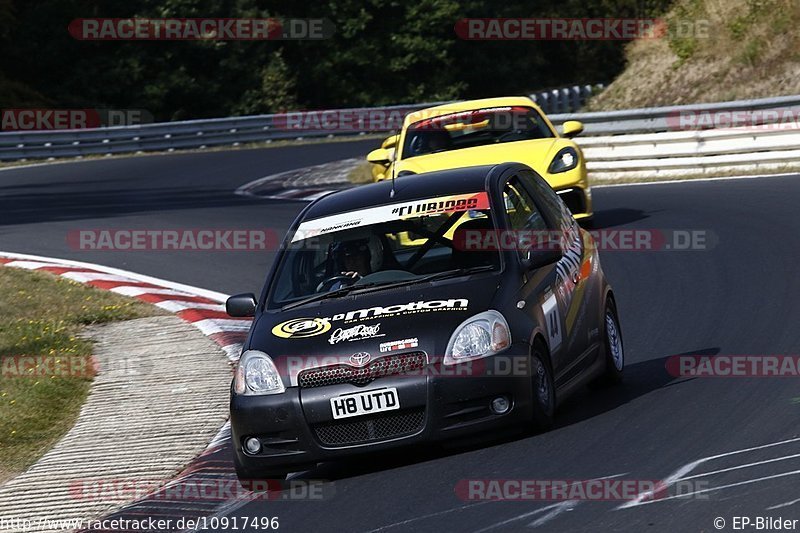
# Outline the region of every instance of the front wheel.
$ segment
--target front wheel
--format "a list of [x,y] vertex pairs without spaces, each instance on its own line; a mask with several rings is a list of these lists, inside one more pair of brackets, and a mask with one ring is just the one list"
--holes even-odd
[[604,343],[604,347],[606,368],[602,379],[608,383],[615,384],[622,381],[625,361],[622,334],[616,307],[612,299],[608,299],[606,303],[603,319]]
[[553,425],[556,401],[555,396],[555,388],[551,370],[547,364],[544,354],[540,347],[535,347],[531,357],[532,379],[532,397],[533,419],[534,426],[538,430],[545,430]]

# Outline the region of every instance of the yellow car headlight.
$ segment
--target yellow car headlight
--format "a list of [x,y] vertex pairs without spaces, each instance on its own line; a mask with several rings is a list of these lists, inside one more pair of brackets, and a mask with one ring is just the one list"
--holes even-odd
[[548,169],[549,173],[553,174],[565,172],[576,168],[579,162],[579,157],[577,151],[572,147],[566,147],[558,151],[558,152],[552,161]]

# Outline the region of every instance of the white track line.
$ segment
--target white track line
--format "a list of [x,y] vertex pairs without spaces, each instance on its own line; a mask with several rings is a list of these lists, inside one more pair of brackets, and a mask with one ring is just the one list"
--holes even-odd
[[685,498],[700,494],[713,492],[729,488],[751,484],[794,475],[800,475],[800,470],[794,470],[788,472],[757,478],[706,489],[699,490],[683,494],[664,497],[660,497],[656,499],[638,503],[637,505],[645,505],[669,500]]
[[[571,505],[576,503],[576,501],[570,500],[571,501],[560,502],[543,507],[523,514],[497,523],[475,531],[474,533],[482,533],[499,528],[520,520],[525,519],[550,510],[556,510],[566,505]],[[552,513],[548,513],[545,517],[549,517]]]
[[773,510],[785,507],[791,506],[799,502],[800,502],[800,498],[794,500],[779,504],[772,506],[766,508],[766,510]]
[[[558,502],[520,515],[491,525],[476,531],[475,533],[482,533],[488,531],[534,516],[550,510],[547,514],[528,524],[528,527],[538,527],[552,520],[564,512],[573,510],[580,502],[579,500],[569,500]],[[623,473],[590,479],[589,481],[593,481],[618,478],[627,474],[627,472]]]
[[[800,441],[800,438],[794,438],[767,444],[728,452],[699,459],[683,466],[666,478],[658,488],[659,492],[665,490],[670,486],[683,479],[685,475],[701,464],[705,463],[712,460],[744,453],[792,443]],[[619,510],[661,501],[665,501],[677,497],[683,497],[689,494],[651,500],[648,499],[654,497],[654,491],[645,491],[632,500],[624,503],[614,509]],[[719,487],[714,489],[707,489],[707,491],[714,490],[727,487]],[[705,491],[697,491],[696,493],[707,492]]]
[[751,467],[787,460],[800,457],[800,453],[791,455],[765,460],[713,471],[694,475],[681,478],[675,481],[677,482],[700,478],[719,474]]

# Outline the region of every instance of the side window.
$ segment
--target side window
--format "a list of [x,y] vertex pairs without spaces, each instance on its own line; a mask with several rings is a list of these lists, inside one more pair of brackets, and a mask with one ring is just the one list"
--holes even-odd
[[533,191],[539,201],[539,204],[546,213],[546,216],[559,225],[563,224],[563,218],[572,219],[571,213],[566,205],[549,185],[543,179],[529,171],[520,173],[520,178],[529,189]]
[[[503,191],[506,214],[508,218],[510,229],[514,230],[541,231],[543,232],[548,230],[547,223],[529,193],[522,185],[517,177],[513,177],[506,184]],[[526,255],[520,245],[520,256]],[[525,238],[522,234],[519,239]]]

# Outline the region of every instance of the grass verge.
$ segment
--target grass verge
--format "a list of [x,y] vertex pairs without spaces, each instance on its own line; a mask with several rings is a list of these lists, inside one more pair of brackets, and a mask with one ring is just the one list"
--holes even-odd
[[72,427],[87,396],[92,380],[90,368],[83,372],[76,371],[92,355],[92,343],[80,336],[85,325],[132,319],[161,314],[159,309],[144,303],[45,273],[0,267],[0,483],[25,470],[47,451]]

